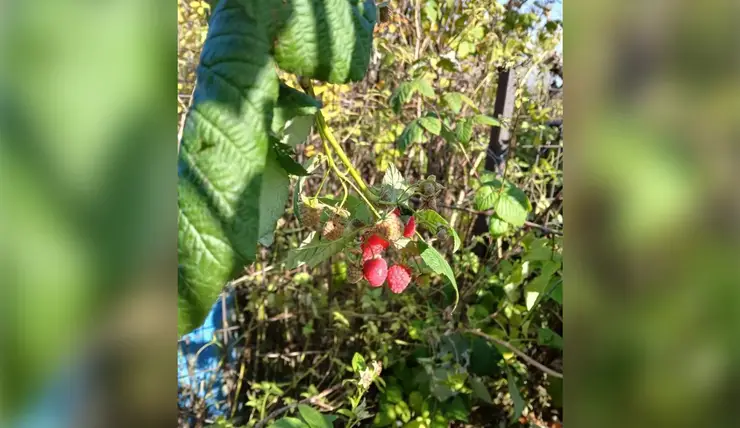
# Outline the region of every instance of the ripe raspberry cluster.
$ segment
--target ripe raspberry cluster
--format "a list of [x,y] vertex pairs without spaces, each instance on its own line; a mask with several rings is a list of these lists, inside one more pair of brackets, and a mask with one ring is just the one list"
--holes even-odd
[[[384,219],[378,223],[364,239],[361,245],[362,255],[362,275],[372,287],[380,287],[387,281],[389,288],[393,293],[398,294],[404,291],[412,280],[413,273],[411,269],[400,260],[396,261],[394,256],[388,257],[393,264],[389,267],[388,262],[384,257],[392,242],[398,241],[401,237],[412,238],[415,232],[416,224],[412,215],[404,225],[399,209],[395,209]],[[353,267],[350,267],[350,272],[355,272]]]

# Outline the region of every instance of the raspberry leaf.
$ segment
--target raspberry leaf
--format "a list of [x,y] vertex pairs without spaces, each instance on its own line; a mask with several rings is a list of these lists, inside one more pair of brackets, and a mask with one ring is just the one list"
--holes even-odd
[[380,186],[379,193],[381,198],[386,201],[397,205],[401,204],[410,198],[411,194],[408,190],[409,186],[403,176],[393,164],[390,164],[386,171]]
[[456,308],[459,300],[459,292],[454,273],[445,258],[435,249],[427,244],[426,242],[420,241],[418,244],[420,255],[426,265],[435,273],[443,275],[449,280],[455,291],[455,303],[453,308],[453,312]]
[[[416,119],[410,122],[409,122],[398,139],[398,147],[399,151],[403,152],[410,146],[414,143],[423,141],[423,137],[424,125],[421,119]],[[428,124],[426,125],[432,126],[432,124]],[[421,118],[424,119],[430,119],[428,118]]]
[[475,196],[475,203],[476,209],[483,211],[493,209],[496,214],[499,218],[516,227],[520,227],[525,223],[528,213],[533,209],[525,193],[519,188],[507,181],[502,182],[501,180],[494,178],[492,179],[483,181]]
[[348,246],[355,238],[356,233],[348,233],[334,241],[328,241],[321,239],[321,235],[313,232],[303,241],[300,247],[289,251],[285,263],[287,269],[294,269],[305,264],[310,267],[314,267],[338,253]]

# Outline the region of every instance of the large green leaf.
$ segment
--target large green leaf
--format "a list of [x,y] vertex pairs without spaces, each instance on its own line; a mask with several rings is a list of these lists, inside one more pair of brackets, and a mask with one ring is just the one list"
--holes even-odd
[[352,368],[355,373],[359,373],[367,368],[366,362],[363,356],[360,354],[356,352],[353,357],[352,360]]
[[300,404],[298,406],[298,410],[301,417],[310,428],[332,428],[332,425],[323,417],[321,413],[314,409],[306,405]]
[[278,134],[282,133],[287,122],[295,117],[306,116],[312,119],[315,114],[322,106],[321,102],[301,91],[281,83],[279,90],[278,100],[274,110],[271,127],[273,133]]
[[508,223],[498,218],[495,214],[490,217],[489,222],[489,232],[493,237],[497,237],[505,235],[509,232],[511,228],[509,223]]
[[179,333],[185,333],[200,323],[225,284],[246,265],[254,260],[258,241],[270,243],[276,220],[281,215],[287,199],[288,178],[286,172],[304,173],[285,158],[267,154],[272,133],[290,146],[303,141],[309,130],[319,102],[279,82],[276,66],[305,77],[337,83],[360,80],[365,75],[370,58],[376,13],[374,1],[321,0],[303,0],[259,2],[252,0],[222,0],[214,8],[209,21],[209,31],[201,55],[193,101],[184,126],[178,161],[178,251]]
[[[274,50],[275,59],[281,69],[295,74],[333,83],[343,83],[362,80],[367,70],[372,52],[373,29],[377,18],[375,3],[371,0],[359,1],[337,0],[300,0],[259,2],[255,0],[249,0],[252,9],[261,11],[269,29],[274,35],[274,44],[265,46]],[[287,21],[282,21],[287,16]]]
[[435,94],[434,90],[430,83],[425,79],[421,78],[414,81],[414,84],[418,92],[423,96],[429,98],[434,98]]
[[281,142],[289,146],[294,147],[305,142],[310,133],[314,123],[314,116],[296,116],[287,121],[283,130],[282,134]]
[[459,92],[448,92],[443,95],[442,98],[443,103],[446,105],[456,114],[461,112],[463,103],[464,103],[471,107],[475,111],[479,111],[473,100],[468,97],[464,94]]
[[559,349],[563,350],[563,338],[559,334],[548,328],[542,328],[542,327],[538,329],[538,344],[548,346]]
[[449,280],[455,291],[455,304],[452,311],[456,308],[459,300],[459,292],[454,273],[446,260],[437,250],[430,246],[425,241],[420,241],[418,244],[420,254],[425,264],[433,271],[444,276]]
[[560,261],[545,261],[541,267],[539,275],[527,284],[524,289],[525,295],[525,301],[527,310],[531,310],[541,299],[556,272],[560,269],[561,265]]
[[416,86],[415,88],[414,82],[403,82],[395,89],[389,100],[392,110],[397,114],[399,114],[404,104],[408,102],[416,91]]
[[446,417],[451,420],[456,420],[460,421],[467,422],[470,411],[463,398],[458,395],[449,402],[444,404],[444,412]]

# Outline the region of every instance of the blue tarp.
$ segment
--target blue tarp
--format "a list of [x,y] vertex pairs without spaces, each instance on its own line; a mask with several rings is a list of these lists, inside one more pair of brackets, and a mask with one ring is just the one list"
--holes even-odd
[[[198,398],[205,399],[208,418],[215,418],[219,416],[229,416],[231,412],[223,386],[224,382],[223,372],[220,368],[224,364],[231,364],[237,361],[240,349],[235,344],[237,335],[232,331],[227,333],[227,346],[223,346],[223,321],[232,319],[234,305],[234,294],[225,294],[215,303],[203,324],[192,332],[182,337],[178,345],[178,387],[189,386]],[[191,404],[191,392],[178,396],[178,402],[181,408],[189,408]]]

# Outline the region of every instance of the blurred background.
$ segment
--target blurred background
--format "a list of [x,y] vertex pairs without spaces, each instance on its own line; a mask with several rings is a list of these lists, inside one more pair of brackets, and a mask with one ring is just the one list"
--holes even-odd
[[176,5],[142,0],[116,0],[104,2],[33,1],[0,2],[0,285],[0,426],[135,426],[127,421],[136,414],[137,426],[161,426],[174,419],[176,314],[175,258],[176,240],[175,146],[176,134]]
[[566,135],[570,143],[566,164],[568,229],[566,251],[569,256],[565,315],[568,334],[565,399],[569,410],[569,425],[639,427],[674,426],[738,426],[740,410],[731,404],[740,399],[738,384],[740,372],[740,206],[738,180],[740,129],[740,39],[735,21],[740,11],[739,2],[645,1],[618,2],[572,0],[564,8],[569,26],[565,39],[569,85],[566,89]]

